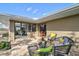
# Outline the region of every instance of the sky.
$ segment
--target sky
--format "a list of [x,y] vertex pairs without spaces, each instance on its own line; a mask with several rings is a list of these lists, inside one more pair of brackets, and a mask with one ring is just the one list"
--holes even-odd
[[[0,3],[0,13],[3,14],[9,14],[21,16],[28,17],[33,19],[36,20],[44,16],[46,16],[50,14],[51,12],[54,13],[55,11],[63,9],[69,7],[73,5],[73,3]],[[0,27],[2,27],[1,22],[0,24],[1,26]],[[3,27],[5,27],[4,25]]]

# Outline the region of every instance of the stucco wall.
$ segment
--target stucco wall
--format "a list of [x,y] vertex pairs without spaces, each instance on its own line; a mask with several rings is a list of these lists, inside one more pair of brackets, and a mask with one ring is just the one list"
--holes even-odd
[[79,15],[75,15],[73,16],[67,17],[55,20],[50,21],[46,23],[47,27],[47,36],[50,32],[54,32],[58,34],[58,36],[66,36],[73,37],[77,39],[79,39]]

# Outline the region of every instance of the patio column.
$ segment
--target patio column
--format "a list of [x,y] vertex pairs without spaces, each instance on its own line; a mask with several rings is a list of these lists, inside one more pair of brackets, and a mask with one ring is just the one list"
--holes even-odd
[[29,28],[28,30],[29,24],[27,22],[27,36],[29,36]]
[[14,42],[15,36],[15,22],[11,20],[10,19],[9,30],[9,40],[12,44]]
[[36,35],[38,38],[39,34],[39,27],[37,23],[36,25]]

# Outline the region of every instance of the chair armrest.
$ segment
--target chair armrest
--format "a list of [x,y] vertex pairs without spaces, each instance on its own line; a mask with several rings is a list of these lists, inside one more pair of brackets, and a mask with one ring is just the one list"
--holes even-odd
[[66,56],[68,55],[62,52],[63,51],[55,50],[55,53],[60,55],[62,56]]

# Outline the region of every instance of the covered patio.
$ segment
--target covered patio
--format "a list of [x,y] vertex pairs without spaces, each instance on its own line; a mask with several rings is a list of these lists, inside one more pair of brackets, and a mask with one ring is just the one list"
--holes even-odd
[[[5,14],[0,14],[0,19],[1,19],[0,21],[1,23],[6,25],[8,28],[9,37],[8,35],[8,41],[11,42],[12,49],[10,49],[9,53],[10,51],[12,55],[20,55],[18,54],[22,55],[22,54],[19,54],[24,50],[26,53],[27,51],[27,47],[29,44],[36,43],[38,42],[40,38],[40,34],[42,30],[45,31],[46,36],[45,37],[46,41],[48,39],[48,35],[52,32],[54,32],[58,34],[58,37],[66,35],[72,39],[73,41],[74,39],[75,44],[71,50],[71,54],[76,55],[76,54],[79,55],[79,53],[77,53],[79,50],[79,46],[78,48],[79,44],[79,24],[78,26],[79,22],[79,5],[74,5],[76,6],[73,6],[69,8],[62,10],[59,11],[54,14],[49,15],[49,16],[44,17],[37,20],[35,20],[25,17],[15,15]],[[22,50],[21,51],[19,50],[22,46]],[[42,29],[42,26],[41,25],[45,25]],[[23,54],[24,55],[25,55],[27,54],[23,52]],[[18,51],[18,53],[14,53],[17,51]],[[77,42],[77,46],[76,44]]]

